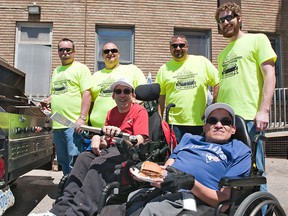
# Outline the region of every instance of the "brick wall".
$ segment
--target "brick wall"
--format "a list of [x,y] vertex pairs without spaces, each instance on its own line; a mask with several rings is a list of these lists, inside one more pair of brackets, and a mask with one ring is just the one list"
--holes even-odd
[[[116,0],[112,1],[90,0],[65,0],[57,1],[51,0],[47,1],[43,0],[37,0],[37,4],[41,6],[41,18],[36,22],[49,22],[53,23],[53,43],[52,68],[56,67],[60,62],[56,51],[58,41],[64,37],[68,37],[75,41],[76,47],[76,59],[87,64],[87,66],[94,72],[95,46],[95,29],[96,25],[127,26],[135,26],[135,64],[141,68],[145,74],[151,72],[154,77],[160,66],[170,58],[169,47],[169,40],[173,33],[175,28],[212,29],[212,61],[217,67],[217,55],[227,42],[222,36],[218,34],[217,26],[214,20],[214,12],[217,6],[217,0],[212,1],[194,0]],[[241,4],[243,12],[243,31],[256,31],[281,34],[282,40],[282,52],[283,82],[284,86],[288,87],[288,70],[286,66],[287,58],[287,49],[288,45],[286,41],[288,28],[288,24],[285,15],[288,10],[288,2],[285,0],[256,0],[242,0]],[[15,30],[17,21],[29,21],[27,7],[32,1],[0,0],[1,21],[0,30],[0,57],[4,58],[8,63],[14,65]]]

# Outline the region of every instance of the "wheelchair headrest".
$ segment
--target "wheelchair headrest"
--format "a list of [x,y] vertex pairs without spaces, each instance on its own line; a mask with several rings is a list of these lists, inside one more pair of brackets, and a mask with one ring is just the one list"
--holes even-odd
[[246,123],[244,119],[240,116],[239,115],[235,115],[235,120],[236,132],[231,138],[240,140],[241,141],[251,148],[252,146],[250,135],[249,135]]
[[159,98],[160,94],[160,85],[157,83],[153,83],[151,84],[144,84],[137,86],[135,90],[136,98],[137,100],[146,101],[150,101],[157,100]]

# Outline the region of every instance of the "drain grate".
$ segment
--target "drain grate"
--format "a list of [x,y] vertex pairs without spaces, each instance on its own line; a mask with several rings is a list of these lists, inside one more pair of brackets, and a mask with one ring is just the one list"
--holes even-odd
[[274,137],[268,138],[268,140],[265,145],[266,156],[269,157],[274,157],[272,156],[279,157],[286,157],[288,160],[288,136],[283,136],[285,137]]

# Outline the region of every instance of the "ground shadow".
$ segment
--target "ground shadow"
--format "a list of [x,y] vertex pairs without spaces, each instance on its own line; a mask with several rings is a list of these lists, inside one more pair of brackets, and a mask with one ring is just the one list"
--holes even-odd
[[15,204],[4,213],[4,216],[13,216],[17,215],[21,216],[21,215],[25,216],[29,214],[39,203],[47,194],[51,199],[55,199],[57,191],[58,184],[53,183],[54,178],[47,176],[22,176],[14,183],[17,184],[12,186],[11,189],[15,197]]

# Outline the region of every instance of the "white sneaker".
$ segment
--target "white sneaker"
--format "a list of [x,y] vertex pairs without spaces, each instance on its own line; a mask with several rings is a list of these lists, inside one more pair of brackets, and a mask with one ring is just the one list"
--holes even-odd
[[10,187],[9,186],[5,188],[0,190],[0,215],[3,215],[5,211],[9,208],[14,205],[15,201],[15,198],[11,190],[10,191]]
[[50,212],[47,212],[43,213],[31,213],[27,216],[56,216],[56,215]]

